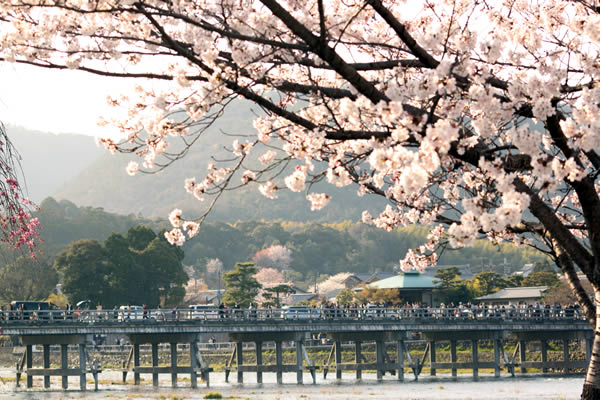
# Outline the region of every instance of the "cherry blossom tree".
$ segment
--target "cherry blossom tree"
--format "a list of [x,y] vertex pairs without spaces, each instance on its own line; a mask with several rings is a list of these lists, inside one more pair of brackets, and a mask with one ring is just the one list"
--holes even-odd
[[36,208],[34,204],[25,197],[19,179],[21,173],[20,164],[20,157],[10,140],[3,124],[0,123],[0,228],[1,232],[0,241],[5,242],[18,249],[25,249],[35,257],[34,249],[39,236],[39,220],[31,215],[31,210]]
[[[415,223],[432,226],[429,242],[407,255],[402,268],[426,268],[443,246],[469,246],[479,237],[533,246],[549,255],[560,267],[597,334],[582,395],[583,399],[600,397],[600,319],[576,275],[577,268],[588,277],[600,308],[600,202],[598,182],[600,167],[600,85],[600,10],[592,0],[496,1],[430,0],[422,3],[387,0],[176,0],[14,0],[0,4],[0,56],[3,60],[61,69],[77,69],[103,75],[138,78],[139,90],[109,99],[111,104],[124,109],[125,118],[105,119],[123,132],[124,140],[101,139],[108,150],[138,154],[141,160],[126,167],[129,174],[157,171],[185,156],[186,151],[237,98],[246,99],[264,110],[254,123],[255,131],[232,142],[230,159],[210,164],[205,175],[187,179],[183,186],[190,195],[207,202],[206,214],[224,191],[255,184],[266,197],[274,200],[280,190],[302,191],[314,210],[325,207],[331,199],[329,194],[315,191],[313,183],[324,180],[335,186],[357,185],[358,195],[383,195],[390,203],[379,215],[363,214],[363,221],[388,230]],[[174,228],[166,236],[174,244],[194,235],[207,214],[185,217],[180,209],[169,216]]]
[[288,269],[292,261],[291,251],[285,247],[280,245],[276,245],[259,251],[253,256],[252,260],[259,266],[265,268],[271,268]]
[[324,295],[334,290],[341,289],[345,288],[344,282],[352,273],[343,272],[332,276],[325,280],[317,284],[317,289],[319,293]]

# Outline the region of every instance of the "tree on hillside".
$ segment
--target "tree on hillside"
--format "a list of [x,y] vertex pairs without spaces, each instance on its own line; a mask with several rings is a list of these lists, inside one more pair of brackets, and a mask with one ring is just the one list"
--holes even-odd
[[4,304],[14,300],[34,300],[38,301],[46,299],[56,287],[59,278],[56,272],[48,261],[38,256],[38,258],[33,258],[23,255],[10,264],[7,264],[0,268],[0,299]]
[[436,270],[434,276],[438,279],[438,283],[434,290],[435,296],[442,302],[447,304],[452,303],[457,304],[460,302],[465,302],[470,300],[471,296],[466,282],[460,279],[460,270],[456,267],[447,267]]
[[533,272],[523,279],[522,286],[544,286],[553,287],[558,285],[560,282],[556,274],[557,273],[544,271],[545,272]]
[[185,294],[184,286],[188,279],[182,265],[183,251],[179,248],[169,244],[164,238],[156,235],[148,227],[138,227],[130,229],[125,237],[117,232],[112,234],[104,241],[104,246],[95,240],[81,240],[72,243],[56,257],[54,266],[62,274],[63,290],[73,302],[89,299],[106,307],[110,307],[128,304],[146,304],[152,307],[159,305],[175,305],[182,301]]
[[493,272],[482,272],[475,275],[472,279],[473,288],[477,296],[484,296],[497,291],[506,287],[507,283],[500,274]]
[[233,270],[229,271],[222,276],[225,283],[225,290],[222,301],[226,304],[232,306],[237,304],[242,307],[247,307],[254,302],[261,288],[260,284],[254,277],[257,271],[255,263],[251,262],[244,263],[236,263]]
[[[282,189],[304,193],[313,210],[324,208],[331,199],[327,193],[314,191],[313,181],[326,180],[337,187],[356,183],[360,194],[384,195],[390,205],[377,216],[365,214],[362,219],[386,230],[415,223],[433,226],[428,244],[409,253],[401,266],[423,268],[435,261],[438,248],[469,246],[478,238],[529,244],[546,253],[560,268],[597,333],[582,398],[600,398],[600,320],[596,320],[595,306],[582,287],[575,268],[585,273],[600,300],[600,196],[597,188],[600,166],[599,93],[600,11],[592,1],[512,2],[463,2],[435,0],[417,4],[387,0],[292,2],[261,0],[173,2],[136,1],[56,2],[33,0],[26,3],[6,2],[2,6],[2,59],[53,68],[80,69],[99,74],[162,80],[165,84],[148,86],[122,97],[114,96],[111,103],[125,108],[124,119],[112,121],[127,136],[120,143],[106,138],[102,142],[112,151],[135,152],[144,160],[128,164],[128,173],[162,168],[180,157],[235,98],[245,98],[266,112],[254,122],[258,135],[234,140],[231,159],[209,165],[207,175],[185,181],[187,191],[198,199],[217,198],[224,190],[255,183],[266,197],[274,199]],[[196,234],[206,214],[185,220],[180,210],[173,210],[168,240],[180,244]],[[291,159],[297,160],[292,171],[283,169]],[[179,139],[184,147],[168,146]],[[262,164],[248,162],[255,155]]]
[[288,269],[292,261],[291,251],[285,247],[280,245],[276,245],[259,251],[254,255],[252,260],[260,267],[267,268],[278,268],[283,270]]

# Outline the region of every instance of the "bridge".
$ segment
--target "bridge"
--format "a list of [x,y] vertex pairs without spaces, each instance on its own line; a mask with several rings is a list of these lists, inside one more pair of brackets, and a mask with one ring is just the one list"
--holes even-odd
[[[388,372],[394,373],[401,382],[406,370],[412,371],[416,380],[426,365],[434,376],[438,369],[447,369],[456,377],[458,369],[471,369],[474,378],[478,377],[479,369],[493,369],[496,377],[503,369],[514,375],[516,368],[525,373],[528,368],[538,368],[545,372],[551,369],[569,370],[586,368],[591,355],[594,332],[579,310],[531,309],[404,309],[400,308],[354,309],[316,309],[308,308],[292,310],[288,309],[170,310],[123,311],[116,310],[15,312],[0,313],[0,334],[19,337],[26,349],[16,371],[18,386],[21,375],[25,375],[27,388],[32,387],[34,376],[44,376],[44,387],[50,387],[50,376],[62,376],[62,388],[68,388],[68,376],[80,376],[80,390],[86,390],[86,374],[93,374],[96,389],[101,367],[92,361],[88,352],[94,335],[126,335],[133,347],[123,366],[123,381],[131,372],[135,384],[140,384],[140,374],[152,374],[153,385],[158,385],[159,374],[170,374],[173,387],[177,385],[179,374],[189,374],[191,387],[197,387],[198,376],[209,386],[212,369],[198,346],[216,335],[226,335],[235,345],[225,368],[226,382],[232,372],[236,372],[238,382],[243,382],[244,372],[256,373],[257,383],[262,383],[262,373],[275,373],[280,384],[284,372],[295,372],[298,383],[302,385],[305,371],[316,381],[317,370],[322,370],[325,377],[330,370],[341,380],[342,371],[355,371],[357,379],[361,379],[363,370],[374,370],[379,380]],[[322,366],[310,359],[305,345],[309,339],[318,335],[327,338],[331,346],[328,359]],[[585,341],[586,360],[571,360],[569,343]],[[550,341],[563,343],[562,361],[548,360],[548,345]],[[478,352],[482,340],[493,343],[493,361],[481,361]],[[457,358],[458,341],[471,343],[471,360],[459,362]],[[290,342],[295,347],[296,363],[284,365],[282,344]],[[275,365],[263,364],[263,346],[267,343],[275,343]],[[406,344],[416,337],[426,342],[425,353],[416,357]],[[140,345],[151,344],[152,366],[140,366]],[[170,349],[170,366],[158,366],[158,348],[167,343]],[[450,344],[450,362],[440,362],[435,355],[441,341]],[[69,368],[67,353],[70,346],[77,345],[79,352],[79,368]],[[43,368],[33,368],[32,348],[36,345],[43,347]],[[256,357],[256,364],[244,364],[244,343],[252,343]],[[354,363],[342,362],[342,342],[354,346]],[[185,344],[189,352],[190,365],[179,365],[177,344]],[[60,368],[50,368],[50,346],[60,346]],[[541,360],[529,360],[527,351],[529,342],[539,343]],[[366,362],[361,351],[365,345],[374,345],[376,362]],[[504,344],[509,341],[518,343],[511,355],[505,350]],[[389,353],[390,345],[394,349],[392,357]]]

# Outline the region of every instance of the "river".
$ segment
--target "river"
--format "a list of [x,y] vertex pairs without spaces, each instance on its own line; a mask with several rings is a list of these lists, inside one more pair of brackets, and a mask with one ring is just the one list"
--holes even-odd
[[180,388],[171,389],[169,376],[161,376],[159,389],[151,387],[151,375],[142,375],[143,385],[134,386],[130,375],[126,385],[119,384],[121,373],[114,371],[104,371],[100,377],[99,391],[95,392],[88,376],[88,392],[79,392],[79,380],[75,377],[69,379],[70,389],[66,392],[60,389],[60,378],[53,376],[50,390],[43,390],[42,378],[34,378],[34,389],[15,388],[14,370],[0,368],[0,399],[56,400],[61,399],[149,399],[158,400],[203,399],[207,393],[220,393],[224,399],[276,400],[305,399],[309,400],[382,399],[521,399],[579,399],[584,379],[582,375],[556,376],[527,375],[514,377],[506,376],[499,378],[484,375],[476,382],[468,374],[454,379],[447,375],[441,374],[437,377],[421,376],[417,383],[408,374],[404,383],[397,382],[393,376],[386,376],[382,382],[377,382],[374,374],[363,373],[363,381],[355,381],[351,373],[345,374],[341,382],[337,382],[333,379],[322,380],[322,373],[317,376],[317,384],[313,385],[309,374],[304,375],[304,385],[295,385],[296,373],[284,373],[284,385],[275,384],[275,374],[264,373],[262,385],[258,385],[254,375],[247,372],[244,376],[245,384],[225,383],[223,373],[211,373],[211,387],[207,388],[200,383],[198,389],[189,389],[189,383],[182,374],[180,378]]

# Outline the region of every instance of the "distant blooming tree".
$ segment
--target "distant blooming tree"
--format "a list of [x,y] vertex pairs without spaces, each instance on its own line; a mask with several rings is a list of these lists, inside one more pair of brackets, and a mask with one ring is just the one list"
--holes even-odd
[[262,286],[263,288],[267,288],[276,286],[284,283],[288,283],[283,274],[278,270],[274,268],[261,268],[254,276],[257,280]]
[[206,265],[206,271],[211,274],[217,274],[222,272],[223,270],[223,262],[218,258],[215,258],[207,260]]
[[[100,140],[109,150],[134,153],[142,158],[127,167],[129,173],[158,170],[180,158],[235,99],[244,98],[265,111],[254,123],[256,133],[232,141],[229,160],[210,164],[205,175],[186,179],[184,189],[200,201],[208,200],[207,214],[223,191],[254,183],[268,199],[277,198],[280,190],[303,192],[313,210],[325,207],[332,199],[328,193],[315,192],[313,182],[325,180],[334,186],[356,185],[359,195],[374,194],[385,197],[390,204],[376,216],[364,212],[363,221],[388,230],[416,223],[432,226],[428,243],[408,254],[401,267],[422,269],[436,260],[436,251],[443,246],[471,246],[477,238],[531,245],[546,253],[560,268],[597,333],[582,398],[600,398],[600,322],[594,307],[600,308],[600,102],[600,8],[592,0],[488,1],[432,0],[420,3],[389,0],[193,0],[168,1],[156,0],[14,0],[0,4],[0,59],[51,68],[78,69],[104,75],[154,79],[165,84],[150,84],[141,78],[138,91],[110,98],[110,103],[126,109],[126,118],[103,121],[115,125],[124,135],[123,141]],[[190,219],[177,209],[169,217],[174,228],[166,234],[169,242],[180,244],[196,234],[207,213]],[[595,304],[582,287],[576,267],[590,280],[596,299]]]
[[291,251],[285,247],[280,245],[276,245],[259,251],[253,256],[253,260],[259,267],[269,268],[288,269],[292,261]]
[[321,294],[325,294],[334,290],[339,289],[344,289],[345,287],[344,281],[352,274],[349,273],[339,273],[332,276],[322,282],[318,283],[317,286],[318,292]]

